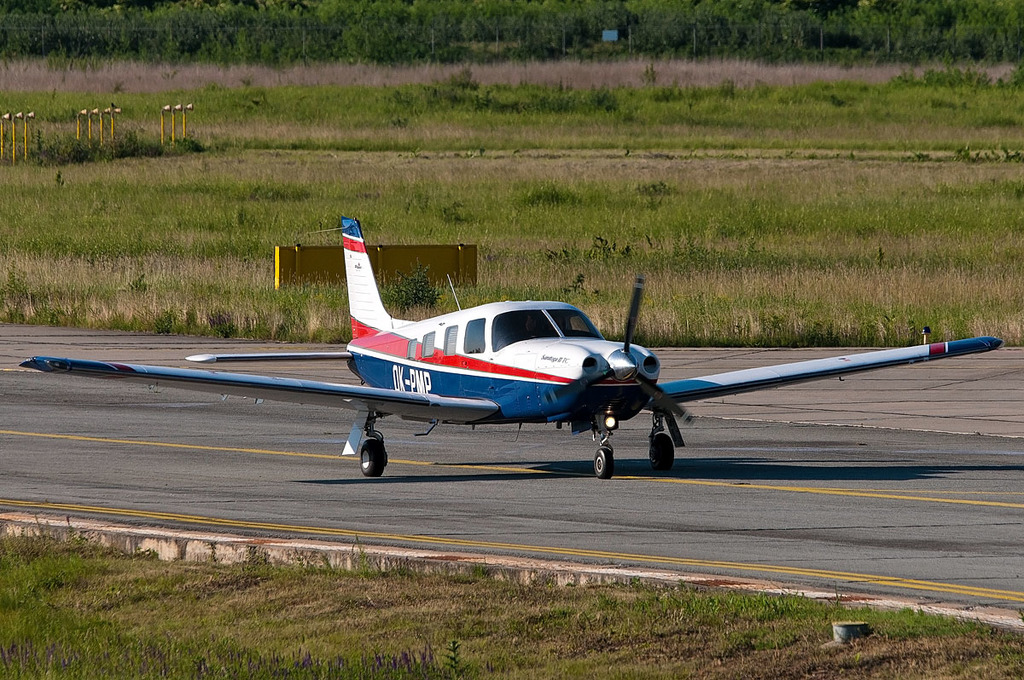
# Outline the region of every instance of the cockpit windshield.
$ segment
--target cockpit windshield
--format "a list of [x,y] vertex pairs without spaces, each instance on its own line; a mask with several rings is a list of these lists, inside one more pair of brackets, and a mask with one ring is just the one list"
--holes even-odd
[[543,311],[535,309],[510,311],[495,316],[492,325],[492,347],[495,352],[513,343],[536,338],[551,337],[559,337],[558,332]]
[[583,337],[603,339],[600,333],[583,313],[576,309],[548,309],[547,312],[565,337]]

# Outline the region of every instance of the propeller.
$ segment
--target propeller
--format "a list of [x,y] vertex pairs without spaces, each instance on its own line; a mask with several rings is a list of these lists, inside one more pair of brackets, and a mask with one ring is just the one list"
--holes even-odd
[[544,397],[549,404],[571,396],[575,397],[591,386],[613,375],[621,380],[631,379],[637,377],[637,368],[635,360],[630,354],[629,350],[635,330],[645,279],[644,275],[638,275],[635,282],[626,325],[626,334],[623,349],[615,350],[608,358],[608,368],[579,378],[556,388],[546,393]]
[[688,412],[666,394],[655,382],[639,373],[635,358],[631,355],[630,350],[636,330],[639,311],[645,285],[645,278],[642,274],[636,276],[626,324],[623,348],[614,351],[607,357],[608,365],[606,369],[579,378],[552,390],[544,396],[551,403],[570,396],[575,397],[594,384],[613,376],[620,380],[633,380],[641,387],[642,391],[650,397],[653,405],[656,410],[687,420],[691,418]]

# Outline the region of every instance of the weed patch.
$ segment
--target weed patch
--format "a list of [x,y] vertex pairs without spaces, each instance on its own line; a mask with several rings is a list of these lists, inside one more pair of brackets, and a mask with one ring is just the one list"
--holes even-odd
[[[916,669],[926,676],[950,676],[969,666],[973,677],[1015,677],[1024,667],[1024,644],[1018,636],[987,629],[979,625],[908,611],[848,610],[795,597],[631,585],[556,587],[549,584],[523,585],[492,579],[480,571],[467,578],[372,570],[345,571],[318,566],[274,567],[255,551],[244,564],[164,563],[142,556],[122,556],[80,541],[64,543],[45,537],[0,539],[0,674],[14,676],[130,677],[461,678],[500,676],[674,677],[700,675],[706,677],[797,678],[813,676],[876,677],[887,669]],[[831,638],[831,622],[838,617],[865,619],[875,634],[852,645],[825,651],[820,646]]]

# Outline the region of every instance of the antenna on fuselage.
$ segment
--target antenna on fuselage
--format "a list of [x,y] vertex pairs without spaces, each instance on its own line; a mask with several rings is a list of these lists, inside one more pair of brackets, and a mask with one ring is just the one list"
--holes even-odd
[[461,305],[457,296],[450,274],[446,274],[447,279],[449,283],[454,298],[459,311],[461,311]]

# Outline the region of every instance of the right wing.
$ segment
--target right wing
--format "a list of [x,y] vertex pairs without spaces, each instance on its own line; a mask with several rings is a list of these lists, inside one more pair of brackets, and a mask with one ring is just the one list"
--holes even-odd
[[20,366],[50,373],[66,373],[71,375],[96,378],[124,380],[152,385],[163,385],[219,394],[229,394],[253,398],[311,404],[396,415],[405,419],[424,421],[435,420],[456,423],[470,423],[478,421],[498,411],[498,405],[489,399],[448,397],[429,394],[273,376],[266,376],[166,367],[39,356],[22,362]]
[[736,394],[870,370],[995,350],[1003,345],[1003,341],[994,337],[978,337],[968,339],[871,352],[720,373],[696,378],[672,381],[656,385],[673,401],[679,403]]

